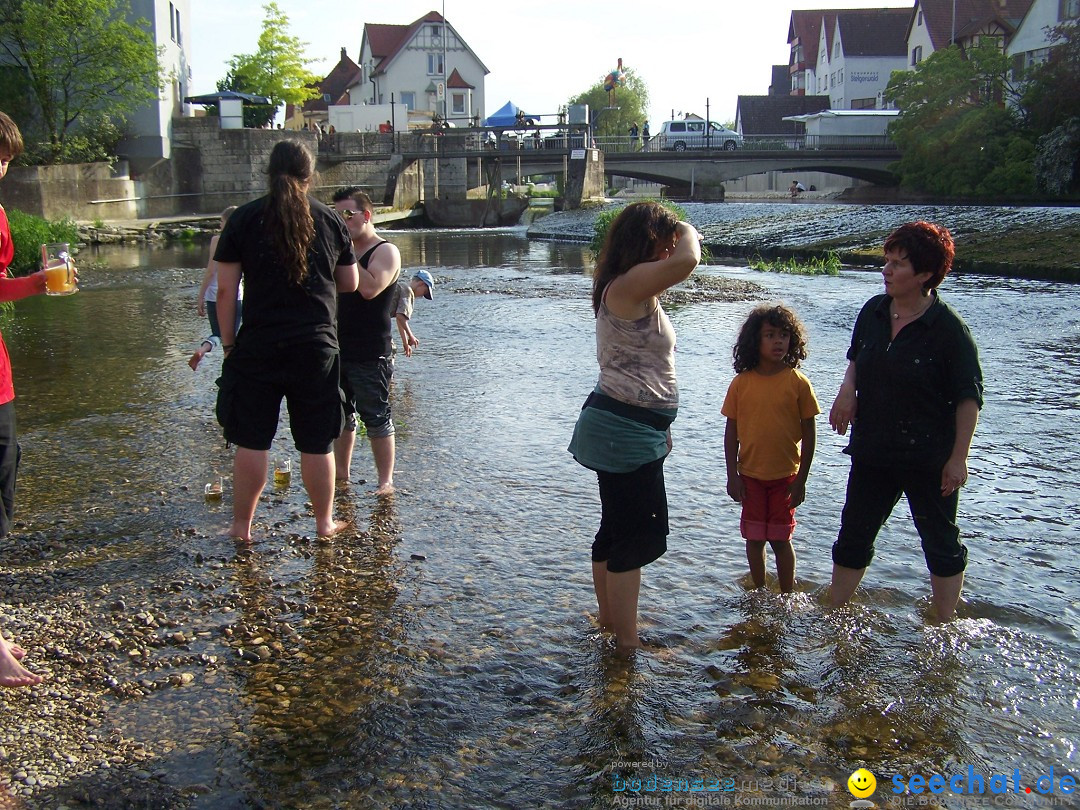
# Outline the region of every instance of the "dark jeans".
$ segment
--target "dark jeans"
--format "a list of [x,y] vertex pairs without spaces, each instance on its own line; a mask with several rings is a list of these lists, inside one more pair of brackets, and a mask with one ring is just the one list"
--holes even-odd
[[913,520],[920,537],[927,566],[932,575],[947,577],[964,572],[967,560],[967,548],[959,541],[959,530],[956,522],[958,492],[945,497],[941,496],[941,470],[884,467],[853,460],[848,480],[846,501],[843,509],[839,536],[832,548],[833,561],[838,565],[854,569],[866,568],[873,557],[876,536],[902,495],[906,495]]
[[8,534],[12,526],[13,518],[17,471],[22,449],[18,446],[14,402],[8,402],[0,406],[0,502],[0,539]]
[[[211,335],[221,338],[220,325],[217,316],[217,311],[216,302],[210,301],[205,301],[205,307],[208,319],[211,329]],[[235,314],[235,332],[239,331],[242,320],[242,299],[238,299]]]

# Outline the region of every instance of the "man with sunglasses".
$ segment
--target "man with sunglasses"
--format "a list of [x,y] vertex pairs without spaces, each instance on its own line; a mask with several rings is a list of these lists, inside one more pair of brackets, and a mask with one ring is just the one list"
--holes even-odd
[[395,285],[399,277],[401,262],[398,249],[377,234],[372,219],[374,211],[371,200],[358,186],[339,189],[333,196],[333,205],[346,221],[360,269],[360,281],[356,292],[340,294],[338,305],[338,334],[341,356],[342,389],[345,395],[347,415],[345,429],[335,443],[335,458],[338,481],[349,482],[357,415],[363,422],[370,441],[378,475],[377,496],[388,496],[394,492],[395,431],[392,419],[389,394],[393,371],[391,319]]

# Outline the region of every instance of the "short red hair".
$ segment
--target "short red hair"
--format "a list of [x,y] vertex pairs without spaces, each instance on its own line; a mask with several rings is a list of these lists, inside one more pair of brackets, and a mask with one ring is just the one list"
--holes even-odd
[[951,268],[955,254],[954,242],[948,228],[925,221],[917,221],[902,225],[891,233],[885,240],[884,247],[885,252],[902,251],[911,263],[916,274],[928,272],[932,275],[924,284],[924,289],[931,290],[937,287]]

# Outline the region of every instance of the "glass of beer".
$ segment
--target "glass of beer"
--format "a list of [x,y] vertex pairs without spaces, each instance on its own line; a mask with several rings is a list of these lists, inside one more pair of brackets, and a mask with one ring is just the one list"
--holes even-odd
[[223,493],[223,478],[219,477],[217,479],[205,485],[204,493],[206,501],[221,501]]
[[75,281],[74,265],[71,258],[69,243],[49,243],[41,245],[42,257],[42,266],[46,274],[46,294],[53,296],[69,295],[78,291]]
[[274,463],[274,486],[281,488],[289,487],[291,480],[291,460],[288,458],[277,458]]

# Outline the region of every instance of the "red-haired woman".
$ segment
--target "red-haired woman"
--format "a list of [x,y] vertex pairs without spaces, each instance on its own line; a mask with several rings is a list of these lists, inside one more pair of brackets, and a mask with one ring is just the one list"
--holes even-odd
[[832,428],[842,435],[853,427],[847,453],[853,458],[838,539],[834,545],[831,603],[839,607],[851,598],[873,556],[875,537],[901,496],[906,494],[930,574],[933,608],[939,621],[953,617],[962,587],[968,554],[956,523],[958,492],[968,478],[967,458],[983,399],[983,383],[976,345],[965,322],[936,292],[954,258],[954,244],[948,229],[921,220],[901,226],[885,240],[884,293],[868,300],[857,318],[847,356],[850,362],[829,417]]

